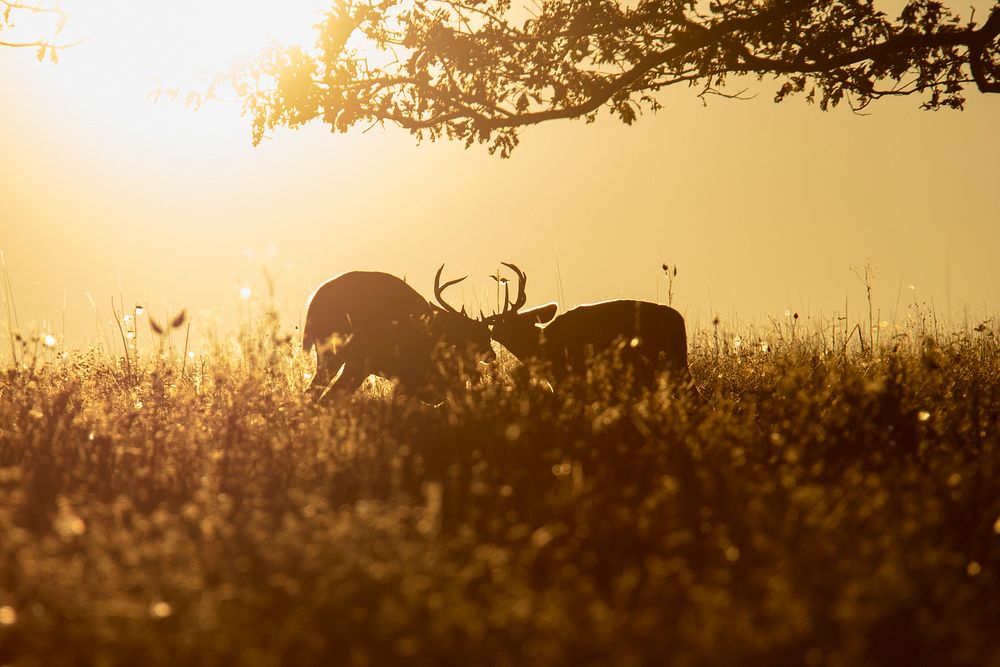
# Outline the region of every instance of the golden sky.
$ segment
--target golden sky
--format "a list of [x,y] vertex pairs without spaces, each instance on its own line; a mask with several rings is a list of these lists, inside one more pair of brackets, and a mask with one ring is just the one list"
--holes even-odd
[[310,291],[325,278],[353,269],[379,269],[403,276],[428,296],[436,267],[447,261],[446,275],[471,274],[464,291],[467,304],[492,306],[490,273],[502,259],[527,270],[530,305],[563,297],[564,306],[617,297],[666,300],[660,264],[678,265],[673,304],[694,321],[763,322],[788,310],[830,319],[847,304],[852,318],[860,316],[865,291],[850,270],[869,261],[876,267],[875,295],[882,320],[903,319],[908,303],[927,303],[962,325],[966,312],[972,325],[995,312],[1000,300],[1000,216],[995,201],[1000,179],[1000,97],[970,93],[966,112],[921,112],[916,97],[874,104],[866,117],[842,108],[826,114],[796,98],[775,106],[772,83],[755,84],[759,97],[749,102],[712,100],[706,109],[687,89],[665,94],[666,109],[627,128],[608,116],[591,125],[566,121],[527,129],[510,161],[448,143],[420,145],[396,128],[332,136],[322,125],[276,133],[256,149],[235,102],[216,102],[195,113],[180,104],[147,99],[156,73],[168,81],[252,50],[268,37],[286,41],[305,37],[313,10],[324,3],[293,3],[298,12],[275,18],[264,10],[274,3],[111,3],[88,20],[102,27],[86,42],[66,52],[60,65],[38,64],[28,52],[0,49],[0,240],[20,322],[61,333],[64,298],[69,339],[83,345],[98,334],[89,294],[107,323],[112,295],[163,314],[187,307],[203,324],[217,316],[224,331],[245,311],[239,288],[264,289],[262,266],[274,273],[277,297],[290,326],[297,322]]

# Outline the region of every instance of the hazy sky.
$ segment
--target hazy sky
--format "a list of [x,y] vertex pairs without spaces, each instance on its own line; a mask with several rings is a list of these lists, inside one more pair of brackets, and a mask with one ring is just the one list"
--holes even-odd
[[[64,54],[60,65],[38,64],[29,53],[0,49],[0,240],[20,322],[60,332],[65,295],[69,339],[83,343],[97,334],[90,293],[104,322],[110,320],[110,297],[145,303],[155,314],[187,307],[203,321],[213,315],[230,327],[245,308],[238,290],[247,285],[262,293],[262,266],[274,273],[278,300],[291,325],[298,321],[306,297],[321,280],[352,269],[379,269],[403,276],[428,296],[436,267],[447,261],[446,276],[470,274],[464,296],[470,307],[493,292],[486,276],[504,259],[527,270],[529,304],[554,300],[561,286],[565,306],[616,297],[667,298],[661,263],[679,266],[673,305],[693,319],[761,321],[791,310],[817,317],[848,309],[858,317],[865,292],[851,270],[870,261],[877,269],[876,296],[884,321],[916,300],[977,322],[1000,306],[1000,216],[995,201],[1000,179],[1000,99],[970,91],[966,112],[921,112],[916,97],[875,104],[864,117],[843,108],[826,114],[796,98],[775,106],[772,83],[756,84],[759,98],[749,102],[712,100],[707,109],[685,89],[666,95],[666,108],[629,128],[604,115],[595,125],[566,121],[527,129],[510,161],[450,143],[418,145],[397,128],[333,136],[321,125],[276,134],[255,150],[236,103],[217,103],[195,113],[178,104],[148,101],[150,69],[191,68],[199,49],[226,41],[155,15],[132,14],[94,38]],[[289,17],[284,28],[302,31],[309,14]],[[253,36],[251,19],[232,33]]]

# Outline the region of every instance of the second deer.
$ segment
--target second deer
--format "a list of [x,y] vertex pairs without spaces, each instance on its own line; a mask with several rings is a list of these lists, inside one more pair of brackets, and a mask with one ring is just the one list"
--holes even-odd
[[636,387],[654,388],[661,373],[668,373],[670,378],[682,391],[698,394],[688,367],[687,339],[683,316],[673,308],[655,303],[633,300],[615,300],[579,306],[556,317],[557,305],[552,303],[522,311],[526,301],[526,275],[516,265],[504,262],[517,276],[517,295],[511,302],[508,283],[506,287],[503,310],[487,320],[492,326],[492,337],[523,362],[540,361],[549,365],[554,380],[560,381],[572,376],[585,376],[594,357],[613,354],[631,374]]

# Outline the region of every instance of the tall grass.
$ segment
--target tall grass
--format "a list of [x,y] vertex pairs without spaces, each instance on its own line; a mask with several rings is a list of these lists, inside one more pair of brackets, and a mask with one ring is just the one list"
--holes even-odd
[[317,406],[301,393],[311,367],[274,320],[212,343],[193,360],[178,345],[151,345],[147,354],[45,353],[9,364],[0,376],[0,662],[20,665],[97,664],[591,664],[740,665],[999,664],[1000,595],[1000,354],[991,322],[946,337],[915,328],[866,352],[821,327],[807,332],[797,320],[735,333],[719,325],[692,335],[691,370],[711,405],[674,399],[668,388],[636,395],[598,364],[586,382],[554,388],[509,361],[485,381],[456,382],[441,406],[362,393],[349,401]]

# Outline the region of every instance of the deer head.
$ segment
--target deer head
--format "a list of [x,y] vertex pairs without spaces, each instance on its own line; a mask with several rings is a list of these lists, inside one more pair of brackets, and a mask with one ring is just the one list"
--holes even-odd
[[510,281],[504,281],[504,303],[502,311],[484,319],[492,328],[492,337],[517,356],[522,357],[536,355],[540,347],[541,335],[541,327],[555,317],[558,306],[553,303],[521,311],[527,301],[526,292],[526,274],[513,263],[501,262],[514,273],[517,281],[516,295],[512,302],[510,295]]
[[483,319],[478,320],[468,316],[464,306],[458,311],[446,301],[443,295],[444,290],[465,280],[466,276],[442,283],[443,263],[435,275],[434,294],[436,302],[431,304],[434,310],[431,321],[431,328],[440,335],[443,340],[460,347],[462,352],[469,352],[488,361],[494,359],[495,355],[490,344],[490,334],[487,321]]

